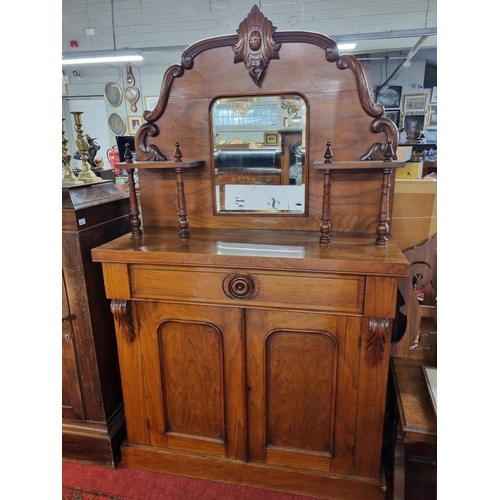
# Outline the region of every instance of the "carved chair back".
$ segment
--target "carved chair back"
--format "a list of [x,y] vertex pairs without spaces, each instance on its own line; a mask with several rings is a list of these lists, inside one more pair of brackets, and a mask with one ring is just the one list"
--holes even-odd
[[399,278],[398,287],[401,301],[405,303],[399,306],[395,323],[395,334],[401,338],[392,345],[391,353],[393,357],[413,359],[436,363],[437,357],[437,233],[432,239],[428,240],[423,244],[403,253],[410,262],[410,272],[407,278]]

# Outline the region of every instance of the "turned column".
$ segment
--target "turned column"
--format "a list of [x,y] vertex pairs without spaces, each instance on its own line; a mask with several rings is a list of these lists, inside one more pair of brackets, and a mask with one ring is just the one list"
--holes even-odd
[[130,197],[130,222],[132,230],[132,235],[135,237],[141,237],[143,233],[141,229],[141,221],[139,217],[140,214],[138,206],[136,187],[134,176],[135,168],[130,164],[134,165],[132,160],[133,156],[130,150],[128,142],[125,146],[125,154],[124,152],[125,163],[127,164],[126,169],[128,177],[128,181]]

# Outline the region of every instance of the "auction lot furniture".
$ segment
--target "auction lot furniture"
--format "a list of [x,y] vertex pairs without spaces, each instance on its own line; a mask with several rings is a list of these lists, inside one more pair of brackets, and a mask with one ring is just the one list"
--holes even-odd
[[113,467],[119,460],[121,444],[125,437],[125,423],[114,324],[109,312],[109,301],[105,296],[101,266],[91,261],[91,248],[116,238],[130,231],[128,192],[119,190],[111,180],[62,188],[62,388],[62,458]]
[[[394,499],[405,499],[405,476],[406,466],[405,461],[409,460],[427,464],[432,467],[437,467],[436,447],[437,443],[437,427],[436,414],[433,407],[421,361],[396,358],[391,358],[391,375],[394,381],[395,387],[397,410],[396,416],[397,434],[397,440],[395,444],[393,485]],[[427,452],[427,456],[423,455],[422,449]],[[432,446],[421,446],[427,444]]]
[[437,234],[423,244],[405,252],[411,266],[409,277],[399,279],[399,286],[404,302],[400,309],[406,319],[406,325],[401,339],[392,346],[390,380],[394,397],[394,448],[392,489],[394,499],[405,499],[406,461],[418,462],[436,468],[437,464],[437,313]]
[[[128,172],[131,192],[131,233],[93,249],[92,260],[102,263],[106,292],[115,320],[128,435],[121,452],[125,466],[329,498],[382,500],[386,492],[381,472],[381,450],[390,349],[390,329],[395,310],[398,278],[408,274],[408,262],[389,234],[395,169],[404,164],[396,160],[397,131],[392,121],[382,118],[385,108],[372,102],[361,64],[353,56],[339,56],[336,43],[324,35],[302,32],[278,32],[255,5],[234,35],[199,41],[184,51],[182,63],[166,70],[157,108],[145,114],[145,122],[135,137],[136,162],[129,153],[120,167]],[[274,147],[289,134],[280,132],[285,124],[298,126],[285,164],[291,169],[288,184],[224,184],[215,176],[214,159],[222,118],[229,117],[236,128],[254,110],[265,122],[258,134]],[[133,174],[138,171],[141,193],[141,215],[134,200]]]

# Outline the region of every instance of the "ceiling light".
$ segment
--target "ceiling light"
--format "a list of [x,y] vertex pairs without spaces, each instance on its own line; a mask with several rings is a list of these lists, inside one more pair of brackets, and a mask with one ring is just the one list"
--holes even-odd
[[139,61],[143,60],[143,55],[117,55],[115,56],[103,56],[93,57],[71,58],[62,58],[62,65],[75,64],[105,63],[106,62],[126,62]]
[[341,50],[350,50],[355,48],[356,47],[356,43],[339,43],[338,45],[338,49]]

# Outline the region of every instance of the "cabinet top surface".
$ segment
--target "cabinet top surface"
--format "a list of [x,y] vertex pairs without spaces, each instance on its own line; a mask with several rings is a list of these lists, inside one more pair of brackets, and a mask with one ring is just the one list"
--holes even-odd
[[204,267],[227,267],[241,269],[268,269],[384,275],[395,276],[407,276],[409,268],[407,260],[395,242],[391,238],[387,246],[376,245],[372,234],[332,233],[331,243],[327,245],[319,244],[319,233],[308,231],[285,231],[214,229],[193,228],[189,240],[180,241],[177,229],[144,228],[144,234],[138,239],[129,234],[93,249],[92,254],[93,260],[99,262],[117,262],[135,264],[173,265]]
[[113,201],[119,199],[129,198],[129,193],[120,189],[111,181],[104,181],[100,182],[92,183],[67,187],[62,187],[62,211],[73,211],[90,207]]

